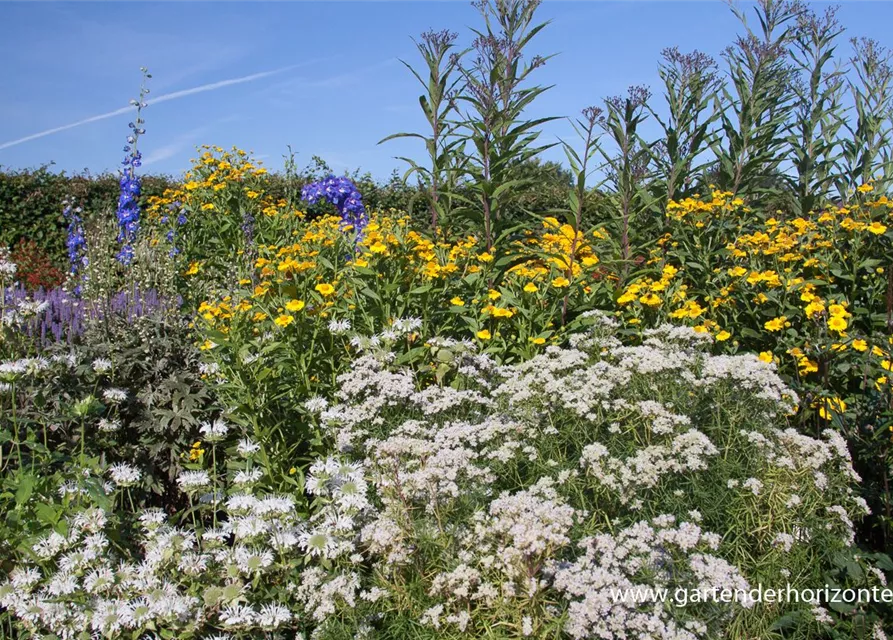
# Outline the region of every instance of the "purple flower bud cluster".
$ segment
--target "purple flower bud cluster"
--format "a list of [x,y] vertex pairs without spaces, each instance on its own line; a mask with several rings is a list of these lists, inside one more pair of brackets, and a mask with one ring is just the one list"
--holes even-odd
[[[6,310],[10,317],[19,316],[19,329],[42,349],[60,343],[74,344],[90,323],[118,316],[130,325],[139,318],[159,313],[174,312],[180,308],[183,300],[160,297],[154,289],[143,291],[135,288],[117,293],[104,300],[98,301],[83,300],[59,288],[48,291],[39,290],[31,294],[20,285],[0,290],[0,307]],[[17,312],[19,308],[32,310],[26,314]]]
[[130,101],[137,108],[137,116],[134,122],[128,123],[132,133],[127,138],[127,143],[124,148],[125,157],[122,163],[123,167],[120,179],[120,192],[116,214],[119,228],[117,240],[122,245],[117,257],[118,261],[125,265],[129,265],[133,258],[133,247],[140,224],[140,215],[139,200],[141,193],[141,181],[135,170],[141,166],[141,154],[137,147],[138,138],[146,132],[142,126],[144,121],[141,117],[141,110],[148,104],[143,100],[149,92],[144,82],[151,77],[143,67],[143,82],[141,86],[139,99]]
[[86,242],[81,215],[82,209],[70,200],[63,200],[63,215],[67,223],[67,237],[66,244],[70,267],[69,272],[72,278],[79,281],[74,290],[75,295],[80,295],[81,286],[80,282],[86,277],[85,271],[89,264],[88,257],[86,253]]
[[337,177],[329,175],[326,179],[306,185],[302,190],[302,199],[313,205],[321,200],[327,201],[335,206],[342,220],[344,226],[352,226],[356,233],[357,240],[359,239],[368,221],[361,195],[352,181],[346,177]]
[[[187,223],[187,219],[185,211],[178,200],[168,205],[169,213],[160,218],[160,224],[170,226],[165,235],[167,243],[170,245],[169,256],[172,257],[179,255],[180,251],[176,244],[177,236],[177,230]],[[171,218],[176,214],[175,222],[171,224]]]

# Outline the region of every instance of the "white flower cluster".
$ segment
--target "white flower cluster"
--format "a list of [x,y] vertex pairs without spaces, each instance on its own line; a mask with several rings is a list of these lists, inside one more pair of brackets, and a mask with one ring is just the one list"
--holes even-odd
[[[0,589],[0,602],[27,632],[73,638],[87,628],[95,636],[114,637],[164,629],[171,637],[274,637],[349,623],[356,638],[394,614],[430,628],[430,633],[484,638],[494,628],[504,637],[645,638],[704,640],[727,636],[730,628],[747,637],[766,637],[780,610],[763,616],[747,602],[702,602],[681,608],[637,600],[618,601],[616,591],[681,587],[690,591],[743,590],[767,575],[787,577],[807,588],[822,578],[823,560],[852,541],[854,521],[865,510],[852,489],[857,480],[844,441],[833,431],[814,439],[778,424],[796,397],[780,383],[772,368],[749,356],[712,357],[703,347],[708,341],[688,329],[664,328],[649,333],[642,345],[629,347],[604,334],[611,324],[597,315],[593,332],[575,337],[567,349],[551,347],[529,362],[501,368],[466,343],[436,338],[423,343],[450,372],[432,382],[431,372],[398,367],[385,349],[390,336],[373,336],[340,381],[334,402],[312,397],[303,403],[337,444],[340,453],[314,461],[303,484],[311,505],[309,517],[300,516],[295,496],[258,493],[265,477],[252,458],[261,445],[246,439],[237,444],[228,493],[222,493],[208,470],[185,470],[176,481],[195,507],[213,514],[198,531],[173,526],[159,510],[142,514],[144,534],[140,556],[118,562],[105,538],[103,512],[87,511],[70,522],[67,535],[53,533],[34,547],[40,562],[18,568]],[[108,471],[113,483],[124,488],[140,481],[139,469],[120,463]],[[203,425],[205,439],[222,438],[230,429],[224,422]],[[396,335],[419,328],[408,318],[388,329]]]
[[0,246],[0,284],[6,284],[12,281],[17,271],[17,266],[15,262],[13,262],[8,248],[4,246]]
[[[697,524],[690,522],[678,523],[673,515],[662,515],[649,522],[639,522],[614,534],[602,534],[580,541],[584,553],[572,563],[553,562],[554,588],[570,599],[566,631],[573,638],[600,638],[606,640],[622,637],[692,640],[705,637],[721,637],[707,633],[710,628],[705,621],[690,618],[683,623],[677,622],[672,610],[658,605],[647,597],[639,598],[662,588],[684,585],[707,594],[715,589],[748,590],[748,583],[736,568],[715,554],[720,542],[719,535],[704,532]],[[722,611],[717,607],[711,613],[727,621],[733,610]],[[714,626],[718,622],[714,617],[709,623]],[[619,593],[625,594],[625,599],[617,598]]]
[[[657,637],[687,639],[719,637],[741,606],[719,603],[680,612],[646,603],[619,605],[611,600],[611,587],[656,588],[668,584],[702,590],[747,588],[749,573],[758,575],[764,563],[778,563],[778,570],[801,576],[813,570],[829,548],[842,548],[852,537],[852,517],[863,511],[850,483],[857,479],[841,436],[828,432],[820,440],[777,426],[797,399],[768,365],[751,356],[715,357],[705,351],[709,340],[687,328],[669,327],[650,331],[641,346],[625,346],[603,333],[607,325],[598,322],[595,332],[573,338],[571,348],[550,347],[528,362],[500,368],[464,347],[445,359],[461,374],[449,385],[428,385],[381,353],[365,352],[340,379],[339,404],[311,403],[343,452],[365,459],[371,508],[357,550],[370,556],[374,574],[388,579],[383,585],[423,582],[426,591],[418,599],[417,620],[429,626],[474,635],[497,623],[519,636],[538,635],[566,615],[565,633],[576,638]],[[741,533],[727,537],[741,513],[770,524],[749,543]],[[428,340],[429,349],[456,348],[456,344]],[[575,542],[582,543],[583,555],[573,552]],[[797,544],[803,556],[786,553]]]
[[[230,516],[217,527],[206,527],[201,533],[172,525],[161,510],[146,510],[139,518],[143,529],[141,554],[133,559],[118,559],[104,532],[108,522],[102,509],[88,509],[68,519],[67,534],[52,533],[33,545],[38,564],[16,568],[0,589],[0,605],[12,613],[27,633],[39,635],[50,633],[64,639],[79,638],[86,628],[92,637],[115,638],[164,630],[176,637],[217,638],[268,636],[290,630],[292,638],[303,614],[288,595],[285,586],[294,568],[303,564],[302,540],[306,538],[306,527],[297,514],[293,496],[253,494],[248,490],[228,497],[222,510]],[[304,597],[299,593],[298,602],[308,602],[306,612],[323,617],[335,608],[336,597],[346,598],[344,590],[330,585]],[[123,463],[108,469],[114,483],[124,487],[139,480],[139,471]],[[358,485],[363,482],[359,467],[353,467]],[[195,479],[190,486],[206,485]],[[267,586],[281,584],[279,590]]]

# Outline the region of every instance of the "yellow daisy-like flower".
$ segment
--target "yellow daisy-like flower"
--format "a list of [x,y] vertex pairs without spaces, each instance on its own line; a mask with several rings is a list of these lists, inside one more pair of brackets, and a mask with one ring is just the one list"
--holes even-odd
[[536,345],[541,345],[545,343],[545,338],[539,337],[532,337],[528,339],[530,340],[529,341]]
[[511,310],[503,308],[495,307],[491,311],[491,316],[498,318],[510,318],[515,314]]
[[828,308],[829,314],[833,316],[845,317],[851,315],[846,309],[843,305],[837,304],[831,304]]
[[295,312],[301,311],[305,306],[305,302],[302,300],[291,300],[284,306],[288,311]]
[[855,350],[860,352],[864,352],[868,349],[868,345],[866,341],[861,339],[858,339],[853,341],[852,345]]
[[488,340],[492,338],[491,334],[489,330],[483,329],[485,330],[478,331],[476,335],[481,340]]
[[863,185],[858,186],[857,191],[861,193],[867,193],[873,191],[873,186],[869,184],[863,184]]
[[326,283],[320,283],[315,286],[315,290],[324,296],[329,296],[335,293],[335,289],[332,284]]
[[209,339],[204,341],[204,342],[199,348],[204,351],[212,349],[218,345]]
[[200,263],[197,261],[191,261],[188,268],[184,273],[185,276],[197,275],[200,271]]
[[847,327],[847,323],[845,319],[841,316],[832,316],[828,321],[828,326],[831,330],[836,332],[841,333],[845,331]]
[[570,285],[570,281],[564,277],[558,277],[553,279],[551,283],[553,287],[560,288],[568,287]]
[[836,414],[840,414],[846,411],[847,407],[846,403],[841,398],[824,398],[819,406],[819,415],[824,419],[829,420]]
[[660,305],[662,301],[660,297],[653,293],[649,293],[639,298],[639,302],[645,306],[656,307]]
[[715,339],[720,342],[728,340],[731,336],[731,334],[727,331],[723,330],[716,334]]
[[787,320],[786,316],[781,316],[773,319],[764,323],[764,328],[770,332],[774,332],[779,331],[784,328],[785,324]]
[[465,305],[465,303],[463,299],[459,297],[453,297],[450,301],[451,304],[455,306],[460,306],[460,307]]
[[477,258],[480,262],[488,263],[493,261],[493,256],[489,253],[484,253],[480,254]]
[[379,254],[384,254],[387,250],[387,246],[380,242],[374,242],[369,248],[372,253]]
[[294,322],[294,317],[288,314],[284,314],[277,317],[274,321],[275,324],[283,328],[288,326]]
[[868,231],[875,235],[880,235],[886,232],[887,228],[885,225],[876,221],[872,223],[867,227]]
[[369,263],[368,262],[368,261],[362,258],[357,258],[353,261],[353,265],[357,267],[367,267]]
[[810,317],[822,313],[825,309],[824,304],[820,300],[816,299],[808,304],[804,310],[805,314]]
[[759,359],[764,362],[768,363],[772,363],[774,358],[772,352],[768,351],[764,351],[759,354]]
[[538,291],[538,287],[533,283],[529,282],[524,286],[523,290],[528,293],[534,293]]

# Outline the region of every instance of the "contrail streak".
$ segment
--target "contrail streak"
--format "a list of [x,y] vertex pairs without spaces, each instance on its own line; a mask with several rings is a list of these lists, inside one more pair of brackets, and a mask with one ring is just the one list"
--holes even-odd
[[[146,100],[147,105],[173,100],[199,93],[210,91],[229,86],[248,82],[281,73],[304,65],[293,65],[281,68],[236,78],[224,80],[162,95]],[[134,106],[128,106],[102,114],[90,117],[76,122],[53,128],[0,144],[0,150],[15,146],[23,143],[94,122],[133,112]]]

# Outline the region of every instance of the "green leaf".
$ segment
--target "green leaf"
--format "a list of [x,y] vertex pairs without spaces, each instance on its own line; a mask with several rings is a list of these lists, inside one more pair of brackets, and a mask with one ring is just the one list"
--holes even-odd
[[36,477],[30,474],[25,474],[18,477],[17,480],[18,487],[15,494],[16,505],[21,506],[26,503],[33,493],[36,480]]

